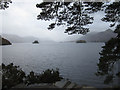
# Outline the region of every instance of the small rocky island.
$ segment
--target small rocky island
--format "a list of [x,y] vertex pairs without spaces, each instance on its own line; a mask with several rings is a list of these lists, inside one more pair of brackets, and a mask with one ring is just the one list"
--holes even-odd
[[1,37],[0,35],[0,45],[12,45],[12,43],[6,39]]
[[86,41],[84,40],[77,40],[76,43],[86,43]]
[[35,44],[39,44],[39,41],[36,40],[32,43]]

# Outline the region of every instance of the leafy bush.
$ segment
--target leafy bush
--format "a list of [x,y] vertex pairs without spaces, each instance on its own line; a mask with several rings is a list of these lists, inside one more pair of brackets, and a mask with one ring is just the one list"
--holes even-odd
[[51,69],[53,70],[48,69],[44,71],[42,72],[44,73],[39,74],[35,74],[32,70],[27,76],[25,73],[19,66],[14,66],[12,62],[11,64],[7,65],[2,64],[2,88],[10,88],[16,85],[21,83],[25,83],[27,85],[38,83],[55,83],[56,81],[60,81],[62,78],[59,73],[59,70],[57,69],[55,70]]
[[44,73],[38,74],[38,75],[33,72],[34,71],[30,72],[30,73],[26,78],[26,82],[25,83],[29,85],[29,84],[40,83],[55,83],[57,81],[61,81],[59,80],[63,79],[59,74],[59,70],[57,69],[55,70],[51,69],[53,70],[48,69],[45,71],[42,72]]
[[25,74],[22,70],[22,69],[18,67],[20,66],[14,66],[12,62],[11,64],[7,65],[7,66],[3,64],[2,65],[2,87],[5,88],[11,88],[11,87],[16,85],[20,83],[23,83],[23,79],[25,78]]

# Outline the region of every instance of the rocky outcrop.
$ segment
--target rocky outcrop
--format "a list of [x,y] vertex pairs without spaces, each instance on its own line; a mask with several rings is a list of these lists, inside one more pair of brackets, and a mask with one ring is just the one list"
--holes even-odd
[[34,44],[38,44],[40,43],[36,40],[32,43]]
[[84,40],[77,40],[76,43],[86,43],[86,41]]
[[0,45],[11,45],[11,42],[4,38],[3,39],[0,35]]

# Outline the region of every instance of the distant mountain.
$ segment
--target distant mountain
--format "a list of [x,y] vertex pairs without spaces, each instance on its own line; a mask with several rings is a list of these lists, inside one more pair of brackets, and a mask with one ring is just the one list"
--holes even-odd
[[33,36],[29,36],[23,37],[12,34],[3,34],[0,36],[7,38],[10,42],[15,43],[31,43],[36,40],[40,42],[40,43],[43,42],[53,42],[51,39],[47,38],[38,38]]
[[8,34],[2,34],[2,38],[3,37],[7,38],[10,42],[15,43],[31,43],[35,40],[39,40],[40,39],[32,36],[22,37],[16,35]]
[[110,29],[107,30],[102,32],[90,33],[87,34],[79,38],[78,40],[84,40],[88,42],[106,42],[112,38],[116,37],[117,34],[115,33]]
[[62,42],[76,42],[74,41],[79,40],[80,36],[83,36],[81,35],[68,35],[67,38]]
[[4,38],[0,36],[0,45],[11,45],[11,42]]

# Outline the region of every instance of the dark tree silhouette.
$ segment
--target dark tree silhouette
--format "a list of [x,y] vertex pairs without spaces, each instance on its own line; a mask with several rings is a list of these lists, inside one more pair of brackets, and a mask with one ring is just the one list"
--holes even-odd
[[39,4],[36,5],[37,8],[41,8],[42,11],[40,13],[37,17],[38,21],[39,19],[47,21],[54,20],[55,22],[50,24],[48,28],[48,29],[52,29],[55,28],[56,24],[58,26],[63,25],[67,25],[67,28],[65,29],[65,33],[72,34],[86,34],[89,30],[90,29],[85,26],[93,23],[92,20],[93,22],[93,17],[90,16],[90,13],[95,12],[99,10],[101,10],[101,8],[103,4],[102,2],[78,2],[80,1],[72,2],[58,2],[55,0],[52,1],[54,2],[43,2]]
[[0,10],[4,10],[9,7],[8,4],[13,2],[10,0],[0,0]]
[[48,26],[50,27],[47,29],[51,29],[55,28],[55,25],[62,25],[67,24],[67,28],[65,31],[66,33],[71,34],[84,34],[89,31],[89,29],[84,27],[87,26],[85,25],[92,24],[93,17],[90,16],[91,13],[93,13],[97,12],[101,10],[105,12],[106,15],[100,20],[107,22],[111,22],[110,27],[117,26],[114,32],[118,34],[116,38],[114,38],[107,42],[103,48],[103,49],[100,54],[101,56],[99,60],[98,67],[98,72],[95,74],[99,75],[106,76],[104,83],[108,83],[112,81],[115,75],[120,76],[120,72],[119,71],[116,75],[113,71],[114,71],[113,68],[116,63],[120,60],[120,2],[106,3],[108,2],[101,3],[103,2],[56,2],[56,0],[53,1],[55,2],[43,2],[40,4],[35,5],[37,6],[37,7],[42,9],[42,12],[38,15],[38,19],[45,20],[51,21],[49,20],[55,20],[55,22]]
[[114,29],[115,34],[116,32],[117,34],[116,38],[112,38],[112,39],[105,43],[105,46],[103,46],[103,49],[100,54],[101,56],[99,60],[98,67],[98,72],[96,73],[98,76],[102,76],[101,75],[106,77],[104,81],[104,83],[108,84],[109,83],[113,81],[113,78],[117,77],[116,76],[120,77],[120,72],[114,72],[114,67],[118,64],[116,64],[119,60],[120,62],[120,2],[114,2],[111,4],[106,6],[105,12],[106,14],[104,18],[102,18],[103,21],[108,22],[112,22],[112,24],[110,26],[112,27],[116,25],[117,25],[115,31]]
[[37,74],[32,71],[27,75],[26,74],[19,66],[16,66],[12,63],[8,64],[9,65],[2,64],[2,88],[3,90],[6,89],[6,90],[11,88],[19,84],[23,83],[27,85],[33,84],[46,83],[54,83],[61,80],[62,79],[63,79],[60,74],[59,71],[59,69],[54,69],[56,70],[52,69],[48,69],[44,71],[42,72],[44,73],[40,73],[38,74],[37,72]]
[[18,84],[23,83],[24,77],[25,79],[25,74],[23,70],[18,66],[14,66],[12,62],[11,64],[8,65],[2,64],[2,86],[3,90],[4,88],[8,89]]
[[105,13],[106,13],[105,17],[101,19],[104,21],[106,22],[110,22],[114,23],[110,25],[111,27],[115,26],[115,25],[120,23],[120,1],[118,2],[113,2],[112,4],[106,5]]
[[114,77],[117,75],[119,77],[120,77],[120,73],[118,72],[114,72],[115,66],[119,64],[116,63],[120,60],[120,25],[117,25],[116,29],[115,30],[116,34],[117,32],[118,34],[116,38],[113,38],[104,44],[106,45],[102,47],[103,49],[100,54],[101,56],[99,60],[98,66],[98,70],[97,75],[101,76],[99,75],[101,75],[106,77],[104,81],[104,83],[108,84],[108,83],[112,82]]

